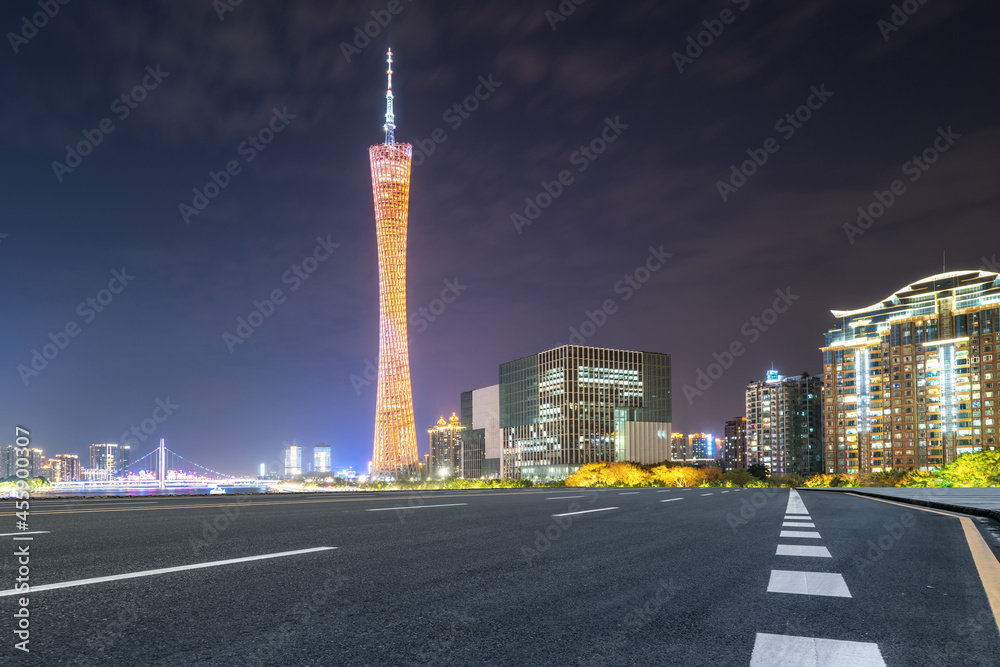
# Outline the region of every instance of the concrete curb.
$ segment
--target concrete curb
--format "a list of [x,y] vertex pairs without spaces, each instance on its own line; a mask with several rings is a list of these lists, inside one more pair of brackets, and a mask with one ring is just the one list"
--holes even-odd
[[1000,523],[1000,511],[982,508],[955,505],[928,500],[908,498],[868,491],[866,487],[843,487],[844,491],[818,487],[797,487],[796,491],[816,491],[838,493],[852,492],[881,499],[922,506],[935,509],[990,518]]

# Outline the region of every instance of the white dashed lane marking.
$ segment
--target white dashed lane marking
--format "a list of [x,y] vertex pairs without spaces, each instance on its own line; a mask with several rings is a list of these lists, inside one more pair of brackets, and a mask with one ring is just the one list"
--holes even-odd
[[786,538],[798,538],[821,539],[821,535],[817,532],[805,531],[781,530],[779,537]]
[[834,573],[778,570],[772,570],[767,592],[836,597],[852,597],[841,574]]
[[620,509],[617,507],[609,507],[597,509],[587,510],[551,515],[554,517],[559,517],[590,513],[595,512],[599,512]]
[[823,546],[787,545],[778,544],[775,556],[793,556],[816,557],[833,558],[827,548]]
[[779,664],[783,667],[830,667],[839,666],[862,667],[886,667],[877,644],[872,643],[757,633],[751,660],[750,667],[772,667]]

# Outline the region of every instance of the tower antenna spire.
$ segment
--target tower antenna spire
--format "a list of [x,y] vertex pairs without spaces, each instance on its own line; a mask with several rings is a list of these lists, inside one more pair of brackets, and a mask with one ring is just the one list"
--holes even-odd
[[386,106],[385,123],[384,128],[386,133],[385,144],[390,145],[395,143],[394,135],[395,125],[394,121],[392,83],[392,52],[390,47],[387,52],[387,62],[388,66],[387,71],[388,83],[386,97]]

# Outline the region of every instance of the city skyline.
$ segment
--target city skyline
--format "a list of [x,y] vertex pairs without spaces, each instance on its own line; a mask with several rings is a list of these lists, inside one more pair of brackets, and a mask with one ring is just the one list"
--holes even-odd
[[[694,57],[687,44],[719,16],[702,6],[582,5],[554,26],[536,4],[485,5],[459,13],[409,3],[392,21],[394,55],[408,72],[398,96],[414,150],[407,296],[415,423],[422,429],[458,409],[460,392],[496,384],[498,365],[568,341],[608,348],[664,350],[674,354],[675,431],[717,433],[742,407],[744,387],[773,364],[789,374],[820,373],[822,334],[836,324],[829,311],[873,303],[899,287],[938,272],[946,250],[948,270],[996,269],[992,173],[1000,134],[979,63],[992,62],[991,8],[966,3],[923,7],[904,27],[882,34],[883,7],[817,2],[808,13],[786,4],[750,7]],[[243,4],[220,21],[209,7],[157,4],[171,32],[191,36],[189,47],[158,38],[156,20],[122,3],[107,2],[101,23],[72,3],[9,58],[0,79],[12,93],[0,131],[9,159],[0,167],[7,211],[0,223],[0,302],[16,325],[0,330],[0,416],[32,429],[38,449],[84,457],[91,443],[129,444],[136,459],[165,437],[177,451],[215,469],[248,474],[281,455],[282,442],[330,443],[333,463],[363,469],[371,457],[377,362],[377,252],[364,156],[380,106],[385,31],[358,47],[354,29],[372,20],[366,9],[319,11],[305,3],[280,12]],[[696,381],[736,343],[744,349],[703,391]],[[5,6],[0,23],[14,30],[23,13]],[[245,63],[206,70],[203,62]],[[316,44],[305,59],[294,44]],[[685,384],[704,393],[684,397]]]

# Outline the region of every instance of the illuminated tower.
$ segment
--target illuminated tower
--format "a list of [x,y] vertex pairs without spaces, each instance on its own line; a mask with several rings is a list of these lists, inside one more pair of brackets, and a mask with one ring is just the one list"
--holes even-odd
[[386,97],[387,107],[384,127],[386,134],[384,144],[369,147],[376,221],[379,268],[380,332],[376,416],[373,460],[371,470],[372,478],[404,478],[416,475],[419,470],[408,356],[406,299],[406,251],[409,185],[412,145],[395,143],[394,132],[393,96],[391,85],[391,48],[388,52],[388,85]]

